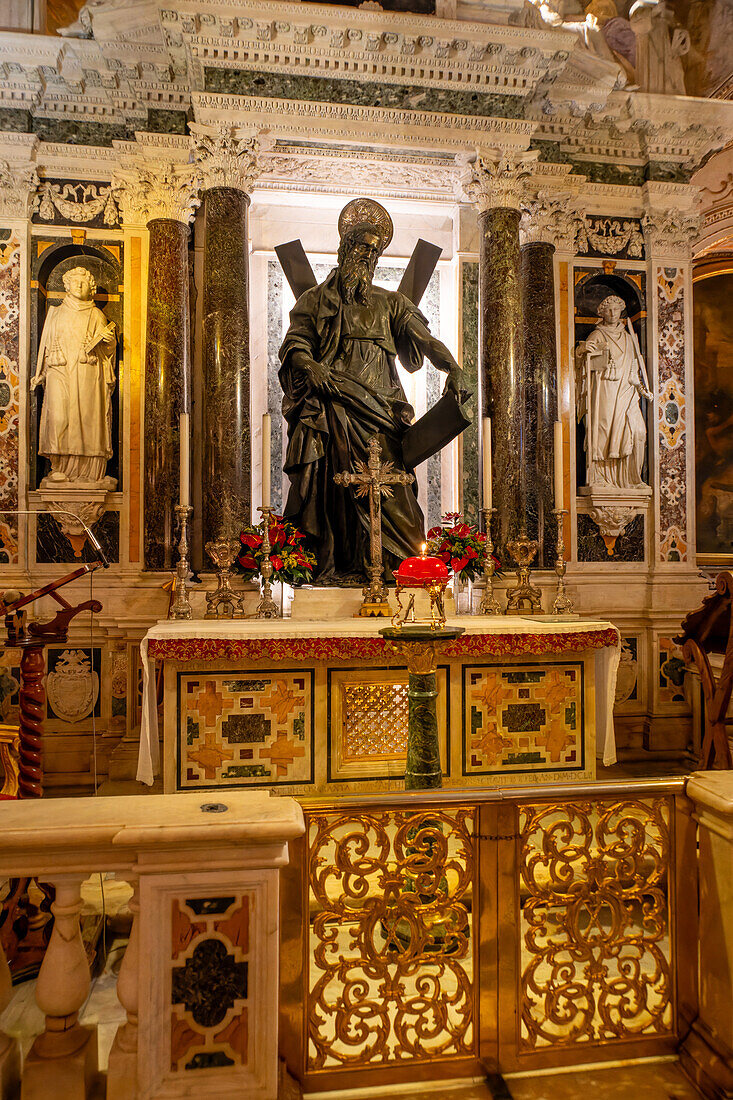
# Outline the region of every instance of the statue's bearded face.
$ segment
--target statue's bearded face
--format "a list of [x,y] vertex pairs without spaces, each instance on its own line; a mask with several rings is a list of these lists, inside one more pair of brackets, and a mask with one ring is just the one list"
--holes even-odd
[[369,300],[374,273],[380,252],[380,239],[378,235],[367,231],[362,231],[349,240],[345,240],[340,251],[339,268],[342,296],[346,302],[358,301],[366,304]]

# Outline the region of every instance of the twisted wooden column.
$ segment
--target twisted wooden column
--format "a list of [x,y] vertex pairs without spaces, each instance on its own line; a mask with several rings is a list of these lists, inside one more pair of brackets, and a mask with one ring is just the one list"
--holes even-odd
[[21,687],[19,693],[19,773],[18,782],[20,799],[39,798],[43,796],[43,749],[42,745],[45,702],[45,689],[43,683],[45,668],[44,645],[33,639],[33,644],[24,645],[22,653],[20,668]]

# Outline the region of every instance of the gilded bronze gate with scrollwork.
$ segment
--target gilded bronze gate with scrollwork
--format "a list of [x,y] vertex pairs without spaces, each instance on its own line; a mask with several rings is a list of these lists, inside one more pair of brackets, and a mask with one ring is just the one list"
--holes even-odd
[[671,1052],[694,1011],[694,906],[677,904],[680,891],[696,890],[694,830],[680,781],[640,784],[599,784],[535,790],[488,791],[466,800],[465,792],[377,797],[304,805],[307,829],[284,880],[283,909],[281,1047],[291,1073],[309,1089],[347,1088],[379,1081],[469,1076],[486,1069],[503,1072]]

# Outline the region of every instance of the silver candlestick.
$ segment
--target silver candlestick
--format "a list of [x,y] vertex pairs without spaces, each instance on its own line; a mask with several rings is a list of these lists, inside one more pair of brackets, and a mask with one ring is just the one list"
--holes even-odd
[[262,546],[263,558],[260,570],[262,577],[262,588],[261,597],[256,610],[256,617],[270,619],[280,617],[280,612],[272,596],[271,578],[273,573],[273,568],[270,558],[271,547],[269,533],[271,517],[275,514],[270,506],[263,506],[258,509],[263,518],[263,542]]
[[484,591],[479,605],[478,614],[487,615],[501,614],[501,607],[493,589],[495,570],[493,555],[493,543],[491,533],[491,518],[496,510],[492,508],[481,508],[486,538],[486,560],[484,566]]
[[557,593],[552,608],[553,613],[557,615],[570,614],[574,612],[573,604],[566,592],[564,579],[566,571],[563,516],[568,513],[566,509],[553,509],[557,522],[557,556],[555,564],[555,569],[558,579]]
[[179,559],[176,569],[175,597],[168,616],[173,619],[188,620],[192,619],[192,608],[188,596],[188,586],[189,564],[187,558],[188,547],[187,536],[187,529],[188,521],[193,511],[191,506],[179,504],[173,508],[180,522]]

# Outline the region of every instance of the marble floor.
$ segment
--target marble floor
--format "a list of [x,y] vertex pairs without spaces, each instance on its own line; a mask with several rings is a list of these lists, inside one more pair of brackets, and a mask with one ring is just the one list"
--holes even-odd
[[[565,1073],[545,1072],[528,1075],[510,1075],[487,1082],[483,1081],[436,1083],[421,1083],[419,1087],[409,1085],[378,1090],[383,1100],[582,1100],[585,1096],[597,1100],[666,1100],[700,1100],[700,1095],[687,1080],[675,1061],[656,1060],[605,1068],[583,1068]],[[348,1092],[309,1094],[306,1100],[361,1100],[374,1096],[374,1089],[361,1089]]]

